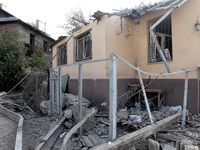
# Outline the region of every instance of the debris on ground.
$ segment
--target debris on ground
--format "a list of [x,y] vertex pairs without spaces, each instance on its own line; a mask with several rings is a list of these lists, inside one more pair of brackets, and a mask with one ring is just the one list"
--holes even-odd
[[[175,149],[180,150],[193,150],[197,149],[200,144],[200,114],[197,115],[189,113],[186,118],[186,125],[181,127],[181,120],[173,124],[151,136],[135,144],[131,149],[140,150],[166,150],[170,149],[171,150]],[[22,111],[22,109],[25,105],[25,101],[20,97],[14,99],[8,98],[6,99],[11,103],[6,103],[2,101],[3,105],[13,111],[19,113],[24,117],[23,138],[23,150],[35,149],[39,143],[41,143],[45,136],[56,124],[58,120],[58,116],[50,117],[52,118],[46,116],[50,114],[50,100],[45,100],[40,103],[40,112],[35,111],[31,111],[27,108]],[[108,111],[103,107],[108,107],[106,102],[101,103],[99,107],[91,104],[89,100],[83,97],[82,114],[83,117],[89,113],[93,107],[98,108],[98,112],[90,117],[83,125],[83,135],[79,136],[78,129],[71,137],[67,143],[67,149],[74,150],[85,150],[108,142],[109,132],[109,118]],[[139,103],[135,102],[134,104],[130,103],[123,109],[119,109],[117,113],[117,136],[118,138],[127,134],[143,128],[151,124],[149,118],[147,110]],[[79,112],[78,97],[77,95],[69,94],[64,93],[62,101],[63,103],[63,114],[66,118],[63,124],[63,129],[52,148],[52,150],[57,150],[61,148],[65,135],[80,121],[78,116]],[[154,123],[155,122],[162,120],[182,110],[181,106],[171,107],[162,105],[159,110],[152,110],[151,112]]]

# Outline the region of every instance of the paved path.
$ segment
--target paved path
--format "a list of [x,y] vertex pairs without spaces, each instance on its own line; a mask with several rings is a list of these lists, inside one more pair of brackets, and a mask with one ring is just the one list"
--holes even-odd
[[15,145],[15,141],[17,129],[17,123],[14,121],[6,117],[0,113],[0,150],[13,150]]

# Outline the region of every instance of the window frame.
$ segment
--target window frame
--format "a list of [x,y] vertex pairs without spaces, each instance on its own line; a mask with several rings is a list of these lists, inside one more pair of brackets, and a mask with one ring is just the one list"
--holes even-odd
[[[92,32],[91,30],[87,32],[76,38],[76,61],[81,61],[85,60],[92,59]],[[81,44],[82,46],[79,45]],[[81,47],[83,48],[80,48]]]
[[[170,15],[166,18],[159,24],[153,29],[153,31],[155,34],[160,45],[164,55],[167,61],[173,61],[173,56],[172,39],[172,28],[171,19],[171,15]],[[154,42],[153,41],[153,40],[149,32],[149,42],[148,59],[148,63],[157,63],[162,62],[162,60]],[[153,19],[148,22],[149,26],[149,28],[160,18],[155,18],[157,19]],[[162,25],[165,24],[166,26]],[[164,28],[165,26],[165,30]]]
[[62,45],[58,47],[57,54],[58,52],[58,56],[57,59],[58,57],[57,62],[58,66],[67,64],[67,59],[68,61],[67,56],[67,43],[66,43],[62,44]]

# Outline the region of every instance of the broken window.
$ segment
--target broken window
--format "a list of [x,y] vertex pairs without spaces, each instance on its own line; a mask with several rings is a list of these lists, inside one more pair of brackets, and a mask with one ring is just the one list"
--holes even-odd
[[78,38],[77,39],[77,60],[83,60],[92,58],[92,33],[91,31]]
[[[29,42],[25,43],[25,46],[29,49],[27,51],[27,55],[31,55],[35,53],[35,35],[30,33],[30,38],[28,37],[29,38]],[[28,45],[28,43],[29,43],[29,44]]]
[[63,45],[59,47],[58,52],[58,65],[68,64],[67,63],[67,44],[66,43],[64,44]]
[[[171,15],[170,15],[165,19],[153,29],[153,33],[154,32],[157,39],[160,45],[164,55],[167,61],[171,61],[172,59],[172,34],[171,19]],[[149,52],[149,60],[148,58],[149,63],[156,62],[161,62],[162,60],[154,42],[153,41],[152,37],[150,35]],[[150,27],[155,23],[157,22],[159,18],[157,19],[151,20],[149,23],[149,27]]]
[[30,33],[30,44],[33,45],[35,44],[35,35]]
[[49,52],[49,49],[48,51],[49,47],[49,43],[45,41],[43,43],[43,48],[44,52]]

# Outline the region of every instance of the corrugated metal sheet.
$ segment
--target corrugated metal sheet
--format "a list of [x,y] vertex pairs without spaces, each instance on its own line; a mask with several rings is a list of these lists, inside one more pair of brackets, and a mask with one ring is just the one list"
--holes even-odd
[[134,21],[136,26],[138,26],[140,23],[140,18],[139,20],[140,16],[141,16],[149,12],[157,11],[162,10],[166,10],[172,8],[178,1],[182,1],[180,0],[166,0],[160,3],[156,3],[152,5],[145,5],[141,7],[133,9],[128,9],[122,10],[112,13],[106,13],[99,11],[95,12],[93,16],[96,19],[100,20],[101,17],[107,14],[107,15],[111,16],[114,15],[126,17],[132,18]]

